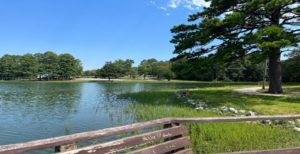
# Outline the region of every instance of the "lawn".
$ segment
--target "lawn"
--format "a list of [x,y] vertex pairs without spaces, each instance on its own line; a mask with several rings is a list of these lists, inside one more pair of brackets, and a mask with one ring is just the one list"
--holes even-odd
[[[268,125],[257,122],[252,123],[226,123],[204,124],[188,124],[190,131],[190,135],[193,143],[192,145],[195,153],[205,153],[222,152],[269,149],[300,146],[300,132],[294,131],[293,129],[278,125]],[[189,89],[190,93],[190,98],[203,100],[210,106],[215,108],[224,106],[233,107],[237,109],[244,109],[254,111],[262,115],[283,114],[300,114],[300,97],[283,97],[261,96],[251,96],[233,93],[232,94],[232,89],[252,86],[255,84],[249,84],[231,85],[227,83],[226,85],[216,85],[204,86],[203,88],[193,89]],[[154,91],[122,94],[118,97],[125,99],[129,99],[133,101],[124,111],[124,112],[131,115],[138,121],[143,121],[167,117],[201,117],[224,116],[230,116],[230,113],[218,113],[205,110],[196,110],[190,104],[184,103],[186,100],[181,98],[177,98],[175,94],[176,90],[162,90],[160,91]],[[284,88],[288,91],[293,92],[299,90],[299,86],[289,85]]]

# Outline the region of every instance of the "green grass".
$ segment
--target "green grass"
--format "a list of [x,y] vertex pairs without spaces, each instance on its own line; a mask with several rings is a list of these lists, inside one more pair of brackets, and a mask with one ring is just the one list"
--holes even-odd
[[289,87],[285,88],[285,93],[291,94],[294,95],[299,95],[300,97],[300,86],[287,86]]
[[[282,126],[271,126],[258,123],[225,123],[203,124],[197,124],[188,124],[192,141],[192,146],[195,153],[202,153],[225,152],[251,150],[257,150],[292,147],[300,146],[300,133],[289,128],[285,128]],[[220,85],[216,85],[204,86],[204,88],[192,89],[190,90],[191,98],[205,100],[210,106],[215,107],[229,106],[241,109],[253,110],[261,114],[269,115],[270,114],[300,114],[300,98],[261,96],[251,96],[238,94],[230,92],[232,89],[253,86],[254,84],[247,85],[243,84],[230,86],[230,84]],[[128,99],[132,99],[134,103],[131,103],[123,112],[130,114],[137,121],[144,121],[167,117],[202,117],[225,116],[229,115],[220,115],[216,113],[208,111],[198,111],[193,109],[191,105],[184,103],[184,99],[178,99],[175,95],[176,90],[163,90],[159,91],[155,91],[123,94],[118,97]],[[292,90],[295,86],[288,85],[286,89]]]
[[[235,86],[229,86],[231,87],[211,88],[205,88],[192,91],[192,98],[203,99],[207,100],[207,103],[213,106],[219,107],[222,106],[229,106],[237,108],[241,108],[255,111],[261,114],[273,115],[276,114],[300,114],[300,97],[284,97],[262,96],[254,96],[238,94],[232,92],[232,89],[239,88]],[[287,90],[290,86],[286,88]]]

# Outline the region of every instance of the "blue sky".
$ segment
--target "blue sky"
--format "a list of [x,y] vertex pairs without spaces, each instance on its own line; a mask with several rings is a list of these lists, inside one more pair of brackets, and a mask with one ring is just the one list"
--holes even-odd
[[202,0],[0,0],[0,56],[7,54],[19,54],[52,51],[59,53],[70,53],[81,60],[85,69],[95,69],[100,67],[107,61],[119,59],[133,59],[138,64],[142,59],[153,58],[161,60],[167,60],[173,57],[172,51],[174,47],[169,41],[173,37],[169,30],[174,26],[186,22],[188,14],[201,10],[201,6],[209,5]]

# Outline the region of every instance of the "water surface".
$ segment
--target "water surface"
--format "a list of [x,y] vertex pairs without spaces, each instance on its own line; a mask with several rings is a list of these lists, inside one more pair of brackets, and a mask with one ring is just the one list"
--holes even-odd
[[186,88],[197,87],[197,84],[163,83],[119,83],[97,82],[75,83],[63,83],[31,82],[20,82],[16,83],[6,82],[0,82],[0,145],[16,143],[64,135],[86,131],[101,129],[133,122],[135,120],[122,114],[121,109],[129,103],[129,100],[119,99],[116,96],[121,93],[163,89]]

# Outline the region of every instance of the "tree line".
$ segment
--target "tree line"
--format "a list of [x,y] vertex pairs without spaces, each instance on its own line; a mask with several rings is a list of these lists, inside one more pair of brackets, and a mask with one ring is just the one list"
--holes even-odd
[[82,66],[80,60],[76,58],[70,54],[65,53],[65,54],[58,54],[49,51],[44,53],[29,54],[19,55],[10,55],[6,54],[0,58],[0,79],[5,80],[25,79],[36,80],[36,79],[41,80],[68,80],[74,78],[72,77],[81,76],[82,72]]
[[[111,79],[121,78],[142,79],[156,79],[158,80],[165,79],[169,80],[174,79],[188,80],[211,81],[252,81],[254,82],[263,80],[263,73],[265,66],[265,62],[259,62],[255,56],[245,56],[245,57],[230,61],[215,61],[214,56],[210,56],[194,59],[190,59],[187,57],[175,58],[168,61],[160,61],[154,58],[142,60],[138,66],[134,66],[134,61],[129,59],[123,60],[118,60],[106,62],[104,66],[95,70],[87,70],[83,72],[81,62],[70,54],[57,54],[53,52],[46,52],[44,53],[18,55],[5,55],[0,58],[0,79],[3,80],[28,79],[37,80],[68,80],[75,77],[86,76]],[[283,70],[283,76],[282,80],[285,82],[300,82],[300,50],[298,49],[287,55],[287,59],[282,62]]]
[[166,79],[170,80],[174,78],[175,76],[174,72],[171,69],[172,66],[170,61],[161,61],[151,58],[153,59],[149,59],[143,60],[137,67],[133,67],[134,61],[129,59],[124,60],[118,59],[120,60],[106,62],[104,66],[103,67],[96,70],[90,70],[84,71],[84,76],[89,76],[94,77],[111,79],[125,77],[135,79],[142,76],[144,80],[145,79],[158,79],[158,80],[162,79]]
[[[248,56],[230,61],[215,61],[214,56],[210,56],[194,59],[190,59],[186,57],[182,57],[178,59],[173,60],[172,67],[172,71],[175,73],[176,79],[189,80],[212,81],[240,81],[253,82],[262,81],[264,77],[264,70],[265,68],[269,69],[268,62],[257,59],[256,55],[248,55]],[[287,55],[285,60],[282,61],[282,82],[300,82],[300,49],[295,49]],[[270,79],[268,73],[266,77],[268,81]]]
[[[129,59],[124,60],[118,59],[120,60],[106,62],[104,66],[96,70],[90,70],[84,71],[83,75],[86,76],[111,79],[121,78],[142,79],[165,79],[169,80],[173,79],[186,80],[211,81],[234,81],[255,82],[262,81],[264,77],[264,69],[267,67],[265,61],[260,61],[256,59],[255,55],[250,55],[231,61],[215,61],[214,57],[212,56],[203,57],[195,59],[190,59],[186,57],[176,58],[166,61],[160,61],[154,58],[142,60],[138,66],[134,67],[134,61]],[[295,50],[288,55],[286,60],[282,61],[283,69],[283,82],[300,82],[300,50]],[[266,76],[268,81],[269,76]]]
[[154,58],[142,60],[137,67],[133,67],[134,61],[129,59],[125,60],[119,60],[106,62],[102,68],[95,70],[90,70],[84,71],[83,75],[86,76],[111,79],[125,77],[134,79],[138,78],[145,79],[155,79],[159,80],[164,79],[170,80],[173,79],[190,80],[211,81],[215,80],[224,81],[261,81],[263,77],[263,71],[264,67],[262,63],[258,63],[252,62],[250,57],[244,59],[226,63],[217,63],[212,61],[214,60],[209,57],[204,58],[195,60],[189,60],[188,58],[172,59],[169,61],[160,61]]
[[214,61],[213,57],[203,57],[198,59],[190,60],[187,58],[182,58],[174,61],[172,65],[172,70],[176,75],[177,79],[189,80],[212,81],[251,81],[253,82],[258,81],[262,81],[263,77],[264,63],[254,62],[249,56],[242,59],[238,59],[230,62],[218,62]]

